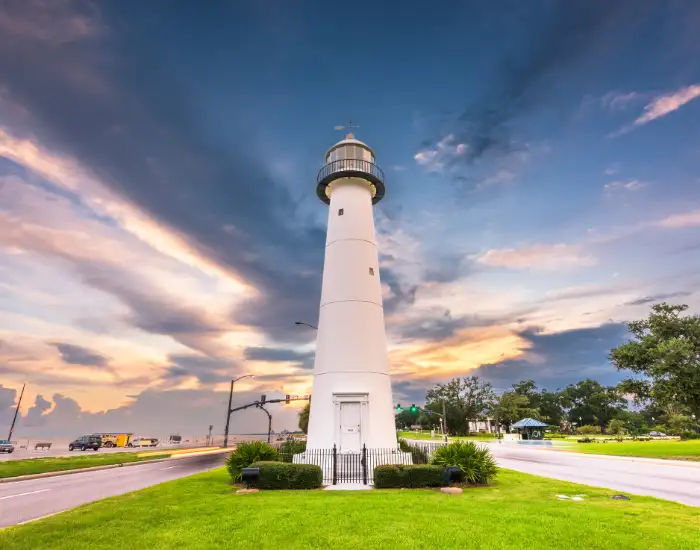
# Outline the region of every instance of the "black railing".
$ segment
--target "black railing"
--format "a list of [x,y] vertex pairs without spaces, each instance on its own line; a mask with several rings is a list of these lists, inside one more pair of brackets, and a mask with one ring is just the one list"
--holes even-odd
[[320,169],[317,179],[317,183],[324,181],[330,175],[341,172],[362,172],[371,176],[382,182],[384,181],[384,176],[382,171],[375,163],[360,159],[339,159],[329,163]]
[[443,443],[424,441],[412,441],[403,445],[404,452],[397,448],[368,448],[364,445],[359,452],[342,452],[335,446],[330,449],[311,449],[300,452],[291,450],[287,447],[277,446],[281,461],[311,464],[315,464],[321,467],[323,474],[323,483],[329,485],[343,483],[373,484],[374,468],[379,465],[390,464],[428,464],[434,451]]

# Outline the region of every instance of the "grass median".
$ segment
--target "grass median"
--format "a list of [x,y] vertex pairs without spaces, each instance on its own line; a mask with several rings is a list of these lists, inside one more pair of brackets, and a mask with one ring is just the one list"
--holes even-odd
[[[426,440],[439,442],[442,441],[442,436],[438,433],[432,438],[429,431],[420,431],[416,432],[412,431],[398,431],[398,437],[401,438],[419,440]],[[495,435],[483,434],[478,435],[462,436],[449,436],[449,441],[456,441],[460,440],[464,441],[468,440],[477,441],[496,441],[497,439]]]
[[[247,495],[234,495],[226,471],[222,468],[87,505],[34,522],[0,531],[0,546],[3,550],[45,548],[74,549],[87,543],[92,549],[111,548],[127,540],[130,547],[155,549],[235,547],[239,549],[294,548],[401,548],[422,549],[447,548],[532,549],[586,548],[591,549],[658,549],[695,550],[700,536],[699,509],[649,497],[631,496],[631,500],[612,500],[613,491],[502,470],[492,486],[466,489],[462,495],[446,495],[434,490],[315,491],[268,491]],[[585,495],[581,501],[559,500],[556,495]]]
[[46,457],[4,461],[0,462],[0,478],[8,478],[25,475],[80,469],[98,466],[138,462],[168,457],[170,453],[163,453],[143,455],[135,452],[120,452],[116,453],[102,454],[97,453],[65,457]]
[[620,442],[607,440],[590,443],[580,443],[572,442],[563,448],[569,450],[589,454],[595,454],[637,457],[700,461],[700,440],[681,441],[677,440],[628,441],[624,440]]

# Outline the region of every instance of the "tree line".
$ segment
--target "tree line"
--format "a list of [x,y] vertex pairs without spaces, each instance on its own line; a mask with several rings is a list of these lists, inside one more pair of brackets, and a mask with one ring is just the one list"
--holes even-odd
[[632,374],[616,386],[605,386],[589,378],[553,392],[538,388],[533,380],[521,380],[498,396],[490,383],[475,376],[455,378],[444,384],[437,384],[427,391],[424,409],[414,412],[406,408],[396,415],[397,428],[405,428],[415,425],[428,429],[439,427],[444,402],[447,430],[452,435],[467,435],[470,422],[491,418],[499,428],[508,430],[513,423],[525,417],[535,418],[561,431],[638,435],[653,430],[676,434],[689,430],[698,431],[700,418],[700,316],[682,315],[688,306],[663,303],[653,305],[648,318],[628,323],[628,329],[632,337],[628,342],[610,351],[609,358],[616,369]]

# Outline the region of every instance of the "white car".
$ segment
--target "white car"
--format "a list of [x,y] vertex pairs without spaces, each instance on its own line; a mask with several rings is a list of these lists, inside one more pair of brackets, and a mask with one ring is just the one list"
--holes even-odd
[[668,437],[666,433],[655,431],[651,431],[649,434],[649,436],[654,437]]
[[158,445],[159,441],[157,438],[137,438],[132,440],[129,444],[130,447],[154,447]]

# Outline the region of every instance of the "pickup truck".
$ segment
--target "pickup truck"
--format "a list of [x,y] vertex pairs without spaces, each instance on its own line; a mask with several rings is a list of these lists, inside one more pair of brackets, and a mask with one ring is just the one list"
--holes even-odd
[[14,445],[8,440],[0,440],[0,452],[12,453],[14,450]]

